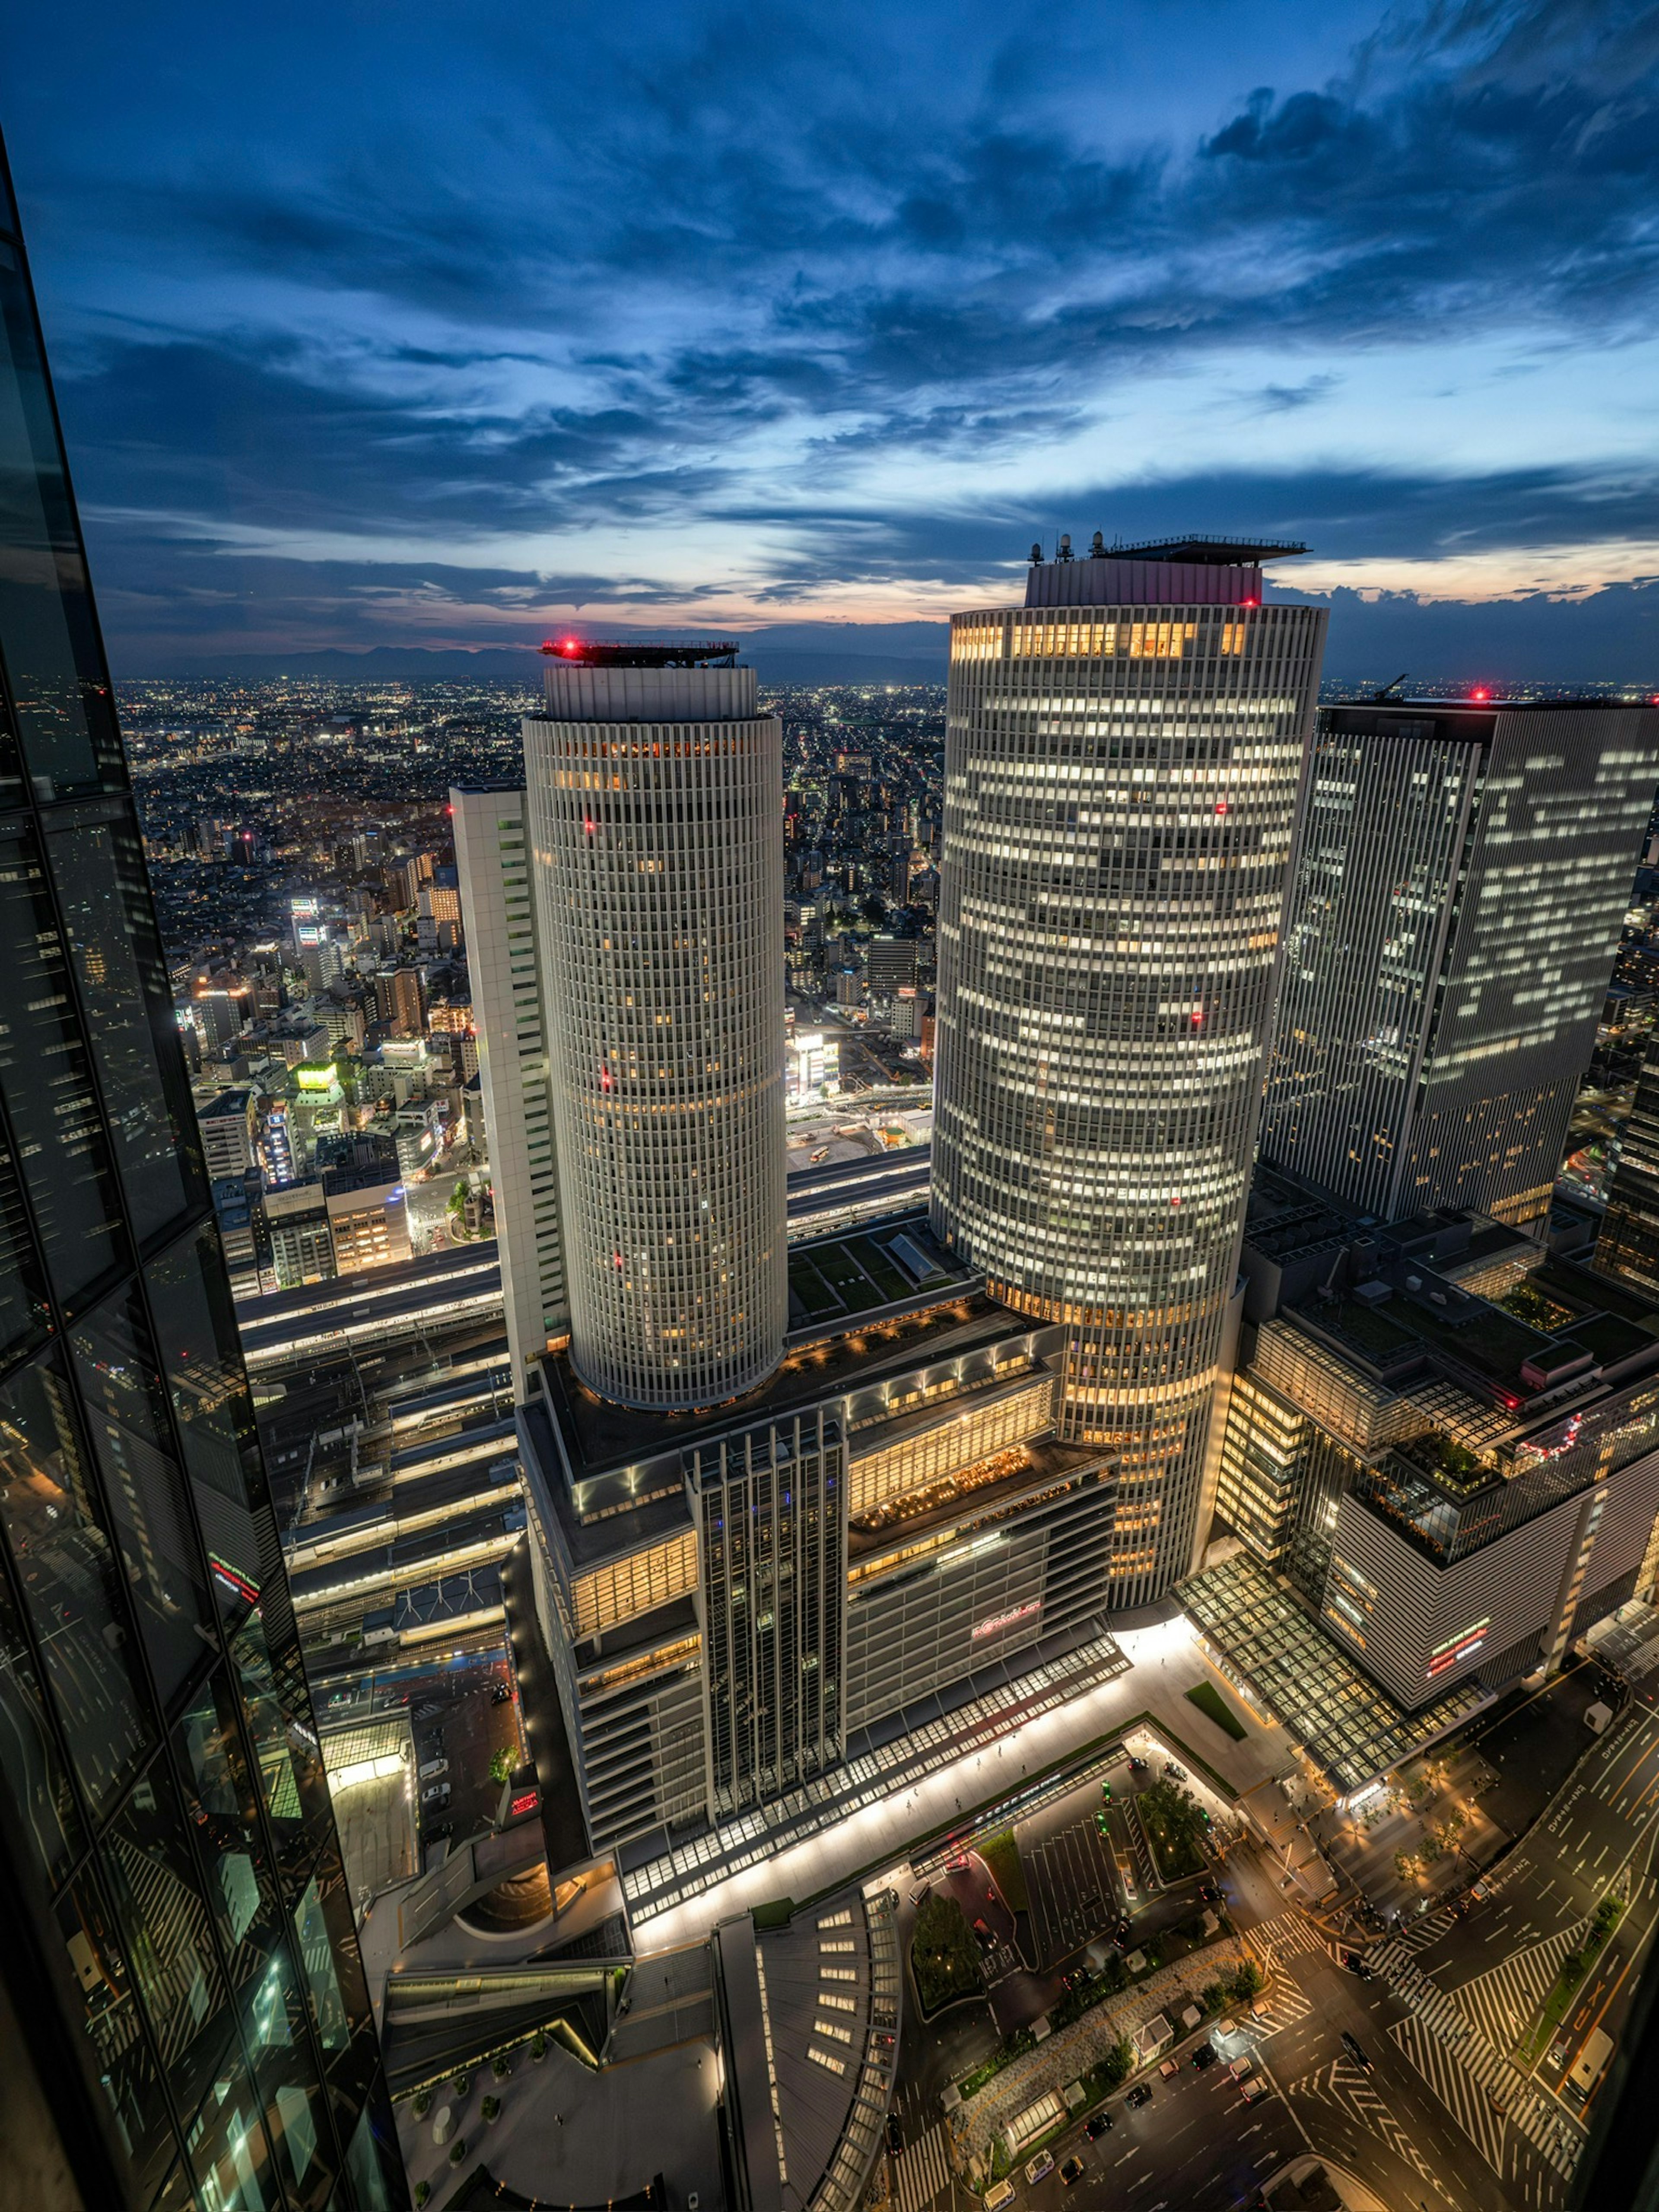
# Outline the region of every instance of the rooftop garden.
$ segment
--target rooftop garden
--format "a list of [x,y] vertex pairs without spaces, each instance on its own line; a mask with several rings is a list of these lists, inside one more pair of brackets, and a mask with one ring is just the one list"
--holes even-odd
[[1432,1430],[1395,1447],[1399,1455],[1440,1480],[1467,1489],[1491,1478],[1491,1472],[1474,1454],[1441,1430]]

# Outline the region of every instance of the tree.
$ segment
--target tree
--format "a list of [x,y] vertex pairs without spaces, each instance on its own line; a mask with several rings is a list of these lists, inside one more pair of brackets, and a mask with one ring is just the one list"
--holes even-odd
[[490,1779],[498,1784],[504,1784],[510,1777],[516,1764],[516,1755],[512,1749],[504,1747],[493,1755],[489,1768]]
[[935,1894],[925,1899],[918,1911],[911,1949],[913,1968],[922,2007],[930,2012],[955,1998],[976,1993],[981,1986],[977,1949],[964,1915],[953,1899]]

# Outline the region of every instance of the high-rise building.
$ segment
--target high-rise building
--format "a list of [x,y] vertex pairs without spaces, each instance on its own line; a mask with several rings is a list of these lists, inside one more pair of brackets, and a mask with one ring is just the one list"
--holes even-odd
[[1659,1036],[1650,1038],[1634,1091],[1632,1109],[1621,1132],[1620,1154],[1609,1183],[1607,1207],[1595,1252],[1595,1268],[1659,1295]]
[[390,1024],[394,1036],[402,1038],[418,1037],[425,1032],[426,990],[423,978],[416,967],[401,966],[374,977],[379,1019]]
[[1316,608],[1262,605],[1261,559],[1283,548],[1192,539],[1106,554],[1098,536],[1091,558],[1032,562],[1024,608],[961,615],[952,620],[939,923],[933,1218],[937,1234],[985,1270],[994,1296],[1067,1330],[1060,1434],[1111,1449],[1121,1475],[1111,1602],[1143,1603],[1188,1569],[1196,1537],[1208,1419],[1243,1221],[1300,777],[1316,696],[1326,617]]
[[1659,710],[1599,704],[1374,702],[1326,708],[1319,717],[1286,944],[1261,1140],[1262,1158],[1358,1210],[1387,1222],[1437,1206],[1471,1207],[1541,1235],[1577,1089],[1588,1066],[1659,775]]
[[[548,1060],[573,1363],[599,1395],[638,1407],[687,1407],[725,1401],[761,1381],[778,1363],[787,1328],[781,723],[759,711],[754,672],[731,665],[735,647],[575,647],[549,659],[546,711],[523,722],[534,921],[517,942],[535,948]],[[459,850],[476,926],[496,896],[476,876],[504,857],[464,829]],[[521,1150],[490,1115],[491,1156],[499,1191]],[[490,950],[474,936],[474,956],[488,967]],[[523,1210],[507,1189],[505,1220]]]
[[13,204],[0,163],[0,884],[5,891],[0,1053],[0,2048],[8,2128],[6,2196],[91,2208],[381,2208],[407,2203],[334,1823],[175,1027],[139,837]]

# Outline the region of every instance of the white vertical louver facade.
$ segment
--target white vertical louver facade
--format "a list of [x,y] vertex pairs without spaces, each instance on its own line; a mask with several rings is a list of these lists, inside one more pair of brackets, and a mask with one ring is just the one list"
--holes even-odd
[[[959,616],[952,623],[940,912],[933,1213],[935,1230],[986,1271],[994,1296],[1068,1329],[1059,1429],[1064,1437],[1111,1447],[1121,1477],[1109,1604],[1145,1603],[1190,1568],[1224,1306],[1237,1267],[1301,773],[1316,694],[1327,617],[1322,609],[1259,605],[1259,569],[1210,569],[1205,599],[1130,605],[1077,604],[1121,564],[1081,562],[1056,580],[1037,568],[1026,609]],[[1137,590],[1156,590],[1158,562],[1135,562]]]
[[547,1050],[524,792],[508,787],[452,788],[450,799],[502,1278],[509,1355],[516,1395],[522,1397],[531,1362],[568,1332],[568,1322]]
[[671,1409],[720,1403],[761,1382],[781,1358],[786,1319],[781,724],[760,712],[750,669],[554,665],[549,667],[547,712],[524,720],[526,779],[571,1316],[571,1360],[598,1394],[637,1407]]

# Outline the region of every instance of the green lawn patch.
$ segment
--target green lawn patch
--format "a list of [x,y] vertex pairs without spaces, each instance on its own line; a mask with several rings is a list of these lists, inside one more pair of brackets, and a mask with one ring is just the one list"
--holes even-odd
[[751,1917],[757,1930],[778,1929],[788,1926],[796,1908],[792,1898],[784,1898],[763,1904],[754,1909]]
[[1185,1693],[1188,1699],[1234,1741],[1244,1741],[1246,1729],[1214,1686],[1206,1680],[1189,1687]]
[[796,1257],[791,1261],[789,1267],[789,1285],[800,1299],[811,1319],[818,1319],[844,1310],[844,1303],[836,1291],[830,1288],[811,1261]]
[[1522,2063],[1528,2068],[1534,2066],[1551,2041],[1565,2014],[1597,1955],[1618,1925],[1626,1909],[1624,1901],[1610,1892],[1600,1903],[1579,1948],[1564,1957],[1555,1981],[1534,2024],[1516,2050]]
[[1161,1877],[1167,1885],[1202,1871],[1204,1861],[1199,1844],[1209,1827],[1206,1817],[1192,1795],[1168,1779],[1159,1779],[1139,1793],[1133,1802]]
[[930,2015],[957,1999],[981,1993],[978,1950],[966,1918],[953,1899],[934,1893],[925,1899],[919,1909],[911,1944],[911,1963],[921,2008]]
[[1029,1892],[1017,1842],[1012,1831],[1003,1832],[975,1847],[991,1872],[1006,1904],[1013,1912],[1028,1912],[1030,1909]]

